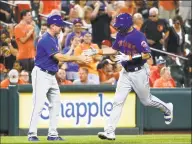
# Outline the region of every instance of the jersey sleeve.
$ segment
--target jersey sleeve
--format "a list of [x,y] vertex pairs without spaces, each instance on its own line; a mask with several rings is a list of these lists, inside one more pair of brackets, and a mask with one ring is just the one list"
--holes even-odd
[[144,35],[144,34],[141,33],[141,36],[140,36],[138,41],[136,41],[136,45],[138,49],[140,52],[141,53],[151,53],[150,47],[149,46],[147,42],[147,40]]
[[119,43],[118,45],[119,38],[119,34],[118,32],[115,40],[112,46],[113,49],[118,50],[119,50]]

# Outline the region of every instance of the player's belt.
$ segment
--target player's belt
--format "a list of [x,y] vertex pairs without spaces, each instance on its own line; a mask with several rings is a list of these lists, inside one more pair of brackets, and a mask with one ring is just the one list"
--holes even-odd
[[56,72],[49,71],[44,69],[40,68],[40,70],[54,76],[56,73]]
[[139,66],[134,68],[124,67],[124,69],[128,72],[134,72],[138,71],[142,69],[142,66]]

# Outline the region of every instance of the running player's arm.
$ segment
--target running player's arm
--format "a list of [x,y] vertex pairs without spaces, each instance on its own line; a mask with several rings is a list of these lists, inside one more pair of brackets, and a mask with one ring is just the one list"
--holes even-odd
[[147,42],[147,38],[146,40],[144,33],[139,39],[139,42],[138,40],[136,46],[139,51],[141,54],[141,59],[146,60],[150,58],[151,56],[151,51],[149,46]]

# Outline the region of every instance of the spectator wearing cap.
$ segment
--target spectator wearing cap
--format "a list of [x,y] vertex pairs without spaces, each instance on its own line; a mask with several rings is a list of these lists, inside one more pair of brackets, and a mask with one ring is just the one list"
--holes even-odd
[[[88,79],[91,80],[95,81],[97,83],[95,84],[100,84],[99,77],[97,69],[97,65],[100,60],[101,60],[102,56],[100,55],[94,55],[96,56],[92,56],[92,61],[89,63],[78,63],[79,65],[79,67],[83,68],[83,67],[88,69]],[[83,43],[79,44],[75,49],[74,51],[74,55],[77,56],[82,55],[84,50],[93,49],[99,49],[98,45],[93,43],[92,42],[92,35],[88,32],[87,31],[83,37]]]
[[22,19],[19,24],[17,24],[14,30],[15,37],[18,47],[17,61],[18,60],[19,60],[23,68],[27,71],[31,72],[34,66],[35,48],[34,44],[35,40],[35,27],[36,26],[32,25],[32,18],[31,11],[29,10],[25,10],[21,12],[21,17]]
[[[73,62],[66,62],[67,67],[66,72],[66,79],[68,80],[75,81],[73,80],[78,79],[78,73],[79,65],[77,63]],[[81,39],[78,37],[74,36],[71,40],[71,44],[70,47],[67,47],[63,49],[62,53],[68,55],[74,55],[74,51],[77,46],[81,43]]]
[[9,88],[7,87],[11,84],[16,85],[17,84],[21,84],[19,85],[26,84],[20,79],[19,78],[19,74],[17,70],[13,69],[9,71],[11,72],[8,73],[8,78],[7,78],[1,82],[0,87],[1,88]]
[[102,50],[104,48],[108,48],[112,46],[111,41],[107,40],[103,40],[101,46]]
[[167,67],[163,67],[160,71],[160,78],[159,78],[154,82],[153,87],[156,88],[175,88],[176,86],[174,79],[171,77],[170,69]]
[[135,13],[133,16],[133,23],[134,23],[133,27],[136,28],[139,32],[143,24],[143,16],[139,13]]
[[78,37],[82,37],[84,34],[84,32],[82,30],[82,25],[83,27],[82,20],[79,18],[78,18],[74,20],[73,23],[73,32],[69,33],[66,38],[65,45],[65,47],[69,47],[70,45],[71,40],[74,36]]
[[95,81],[89,79],[88,76],[88,69],[86,68],[80,68],[79,71],[79,79],[78,79],[74,81],[73,82],[74,85],[92,85],[96,84]]
[[102,64],[102,68],[97,70],[99,71],[100,82],[102,84],[108,84],[112,85],[116,84],[117,80],[118,82],[119,76],[119,72],[114,72],[113,69],[113,65],[111,64],[112,62],[108,59],[107,59],[103,61]]
[[110,25],[112,18],[112,10],[107,2],[94,1],[92,5],[90,6],[94,9],[91,15],[92,33],[93,43],[96,43],[101,49],[101,44],[103,40],[111,40],[111,34]]
[[[168,22],[164,19],[162,19],[158,18],[159,13],[157,8],[155,7],[154,7],[149,10],[149,19],[146,20],[143,24],[141,28],[141,30],[145,35],[147,39],[149,46],[159,50],[163,50],[163,46],[165,41],[167,38],[169,34],[169,26]],[[154,64],[156,64],[156,57],[162,56],[165,55],[158,52],[152,51],[153,61],[154,59]]]
[[164,60],[161,56],[157,61],[157,68],[154,70],[150,72],[150,87],[152,87],[155,81],[160,78],[160,72],[163,67],[166,66],[166,60]]
[[57,73],[56,74],[56,78],[59,86],[60,85],[70,85],[73,83],[71,81],[67,80],[66,79],[66,71],[63,69],[59,69]]

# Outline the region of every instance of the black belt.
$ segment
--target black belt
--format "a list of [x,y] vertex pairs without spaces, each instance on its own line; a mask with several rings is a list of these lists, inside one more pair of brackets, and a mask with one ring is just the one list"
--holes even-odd
[[134,68],[130,68],[126,66],[126,67],[123,68],[128,72],[134,72],[138,71],[142,69],[142,66],[139,66]]
[[40,70],[54,76],[56,73],[56,72],[49,71],[44,69],[40,68]]

